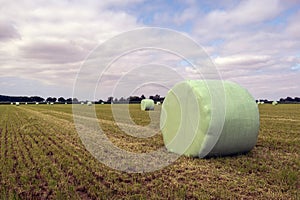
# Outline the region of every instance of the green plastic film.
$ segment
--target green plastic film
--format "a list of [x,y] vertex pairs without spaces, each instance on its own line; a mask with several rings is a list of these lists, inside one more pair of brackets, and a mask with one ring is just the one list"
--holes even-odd
[[[233,154],[248,152],[255,146],[257,139],[259,128],[259,114],[257,105],[252,97],[247,90],[236,84],[228,81],[210,80],[206,81],[196,80],[191,80],[176,84],[168,93],[162,105],[162,110],[161,114],[160,125],[165,145],[168,150],[175,153],[196,157],[232,155]],[[218,130],[216,127],[221,127],[219,133],[214,135],[212,132]],[[218,100],[216,105],[211,102]],[[218,115],[218,110],[221,113]]]
[[145,111],[148,110],[154,110],[154,101],[151,99],[143,99],[141,102],[141,110]]

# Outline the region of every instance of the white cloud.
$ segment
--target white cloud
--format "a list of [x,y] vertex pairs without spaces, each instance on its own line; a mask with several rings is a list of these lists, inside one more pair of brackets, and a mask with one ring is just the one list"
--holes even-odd
[[0,9],[1,14],[0,33],[0,42],[2,41],[0,48],[0,63],[1,71],[0,76],[5,77],[22,77],[28,79],[41,81],[46,84],[56,85],[59,87],[61,84],[68,85],[71,91],[74,79],[82,61],[96,45],[121,32],[140,26],[137,22],[136,18],[121,10],[112,9],[126,6],[132,3],[136,3],[141,2],[138,0],[116,1],[85,1],[81,0],[69,1],[59,1],[51,2],[42,0],[40,1],[21,1],[23,2],[9,1],[3,2]]
[[206,15],[198,19],[194,28],[194,33],[201,37],[201,41],[206,42],[212,39],[221,38],[230,39],[234,39],[238,35],[244,31],[243,29],[251,28],[245,26],[255,26],[259,25],[263,22],[271,19],[278,15],[283,9],[282,3],[277,0],[268,0],[264,1],[256,0],[251,0],[249,1],[242,1],[235,7],[229,10],[214,10],[210,12]]
[[20,39],[20,35],[18,31],[14,25],[15,24],[10,23],[6,21],[0,21],[0,42],[2,42],[13,39]]
[[193,20],[199,15],[199,11],[198,10],[196,7],[189,7],[187,8],[181,13],[177,15],[176,14],[172,20],[173,21],[178,25],[180,25],[188,21]]
[[289,21],[286,29],[286,33],[292,38],[295,38],[300,39],[300,25],[299,21],[300,17],[300,10],[298,13],[291,17]]
[[[27,1],[2,1],[0,9],[1,16],[0,25],[0,77],[21,77],[25,79],[59,88],[62,84],[72,90],[73,82],[83,59],[100,43],[120,33],[137,27],[144,26],[141,19],[148,20],[150,26],[175,27],[189,35],[206,48],[207,52],[212,56],[223,78],[237,81],[247,87],[257,96],[266,94],[273,98],[280,92],[287,94],[296,94],[293,84],[300,82],[296,77],[300,73],[297,67],[300,62],[300,29],[299,22],[300,14],[299,1],[295,0],[280,1],[276,0],[270,0],[262,1],[258,0],[242,1],[231,0],[202,2],[193,0],[168,2],[155,1],[150,3],[142,0],[114,0],[110,1],[82,0],[60,1],[31,0]],[[130,59],[121,60],[118,64],[123,69],[108,71],[107,86],[118,79],[123,72],[132,69],[127,65],[145,64],[154,61],[175,66],[177,72],[192,78],[197,78],[196,73],[192,68],[185,66],[178,66],[179,61],[169,56],[161,54],[160,56],[152,55],[134,54]],[[181,44],[181,52],[187,52],[193,59],[194,53],[186,44]],[[161,44],[168,48],[178,44],[176,38],[170,38],[171,44]],[[121,42],[117,48],[121,48],[131,42],[127,40]],[[20,79],[7,79],[6,86]],[[272,83],[272,77],[278,81],[278,83]],[[275,86],[279,92],[270,89]],[[2,80],[0,87],[5,85]],[[136,42],[140,39],[137,35]],[[111,52],[107,52],[108,58]]]
[[217,64],[221,66],[241,66],[245,65],[249,67],[249,66],[261,63],[267,63],[265,62],[269,61],[270,57],[265,55],[233,55],[235,56],[219,57],[215,58],[214,61]]

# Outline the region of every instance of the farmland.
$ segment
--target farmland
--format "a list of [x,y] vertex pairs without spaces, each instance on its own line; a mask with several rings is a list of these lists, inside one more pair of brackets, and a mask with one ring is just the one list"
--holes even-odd
[[[86,150],[77,133],[74,125],[71,105],[23,105],[19,106],[7,105],[0,105],[0,167],[0,196],[4,199],[32,198],[39,199],[57,198],[62,199],[147,199],[151,198],[158,199],[200,199],[242,199],[295,199],[300,198],[300,105],[259,105],[261,125],[257,144],[253,150],[247,154],[229,157],[201,159],[182,157],[167,167],[153,172],[134,174],[114,170],[99,162]],[[96,111],[99,123],[108,137],[116,146],[129,151],[140,153],[150,152],[163,146],[162,136],[158,134],[150,138],[137,138],[124,134],[114,122],[110,105],[96,105]],[[147,125],[150,119],[147,113],[140,111],[139,105],[130,105],[130,114],[134,122],[141,125]],[[160,113],[160,107],[156,106],[154,112]]]

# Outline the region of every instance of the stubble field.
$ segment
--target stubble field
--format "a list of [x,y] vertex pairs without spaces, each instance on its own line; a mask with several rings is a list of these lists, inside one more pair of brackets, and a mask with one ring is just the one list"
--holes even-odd
[[[153,172],[137,174],[116,171],[99,162],[86,150],[79,137],[74,126],[71,105],[23,105],[19,106],[7,105],[0,105],[0,167],[0,195],[2,199],[118,199],[243,199],[300,199],[300,105],[259,105],[261,123],[258,141],[254,149],[247,154],[229,157],[201,159],[182,157],[167,167]],[[96,105],[97,116],[100,124],[108,137],[116,146],[129,151],[140,153],[150,152],[163,146],[162,136],[158,134],[153,137],[145,139],[132,137],[123,133],[114,122],[110,105]],[[140,111],[139,105],[130,105],[130,115],[137,124],[144,125],[148,124],[150,119],[147,112]],[[154,111],[159,115],[160,107],[156,106]]]

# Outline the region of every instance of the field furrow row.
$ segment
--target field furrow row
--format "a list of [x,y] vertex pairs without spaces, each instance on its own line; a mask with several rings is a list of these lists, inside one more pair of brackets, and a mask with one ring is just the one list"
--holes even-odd
[[[0,108],[0,196],[5,199],[137,199],[298,199],[300,188],[300,142],[299,105],[281,105],[277,106],[265,105],[259,106],[261,117],[260,131],[256,147],[249,153],[236,156],[202,159],[182,157],[164,168],[150,173],[130,174],[112,169],[96,160],[86,149],[82,143],[73,122],[71,105],[28,105],[12,106],[3,104]],[[126,150],[139,153],[153,151],[164,144],[161,135],[145,139],[131,136],[124,134],[113,119],[111,105],[96,105],[95,108],[100,124],[108,138],[117,146]],[[146,125],[148,119],[147,112],[141,112],[138,105],[130,105],[130,115],[135,117],[134,121]],[[83,107],[82,117],[88,121],[91,117],[87,111],[92,107]],[[87,124],[83,124],[82,130],[88,131]],[[124,105],[120,105],[117,109],[123,109]]]

